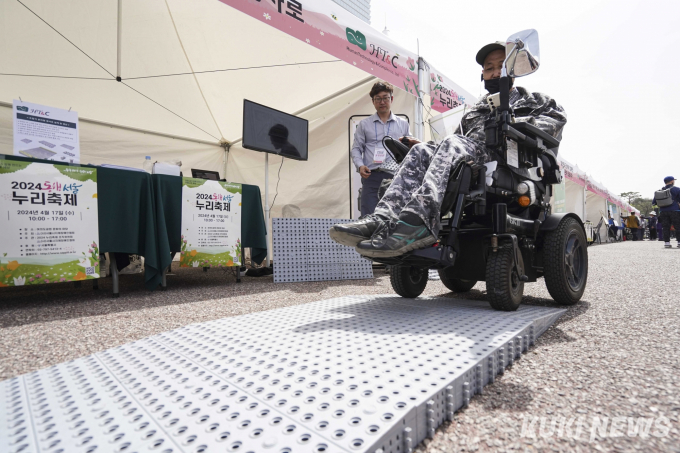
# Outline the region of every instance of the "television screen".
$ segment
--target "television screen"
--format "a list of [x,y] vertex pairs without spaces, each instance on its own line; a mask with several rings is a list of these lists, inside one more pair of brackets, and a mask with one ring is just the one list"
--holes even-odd
[[308,121],[304,119],[258,104],[248,100],[244,100],[243,135],[243,148],[270,153],[293,159],[302,160],[308,160]]

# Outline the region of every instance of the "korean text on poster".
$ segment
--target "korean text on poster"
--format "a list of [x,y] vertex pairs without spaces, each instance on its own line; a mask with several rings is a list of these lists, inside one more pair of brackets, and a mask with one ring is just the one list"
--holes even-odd
[[181,267],[220,267],[239,266],[241,262],[241,222],[242,186],[238,184],[191,178],[183,178],[182,203],[182,245],[180,263]]
[[95,168],[90,168],[7,160],[1,160],[0,165],[0,287],[31,285],[76,281],[99,278],[98,217],[97,190],[97,172]]
[[73,111],[14,100],[13,105],[13,121],[14,155],[38,159],[50,160],[59,163],[80,163],[80,157],[78,113]]

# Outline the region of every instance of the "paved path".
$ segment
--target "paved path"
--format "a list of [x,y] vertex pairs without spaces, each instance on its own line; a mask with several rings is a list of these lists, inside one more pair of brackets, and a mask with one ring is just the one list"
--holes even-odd
[[[590,282],[584,298],[539,339],[533,351],[519,361],[481,395],[474,397],[469,407],[457,414],[454,423],[446,423],[438,430],[434,440],[418,447],[418,451],[596,451],[680,451],[680,352],[680,304],[678,276],[680,249],[662,250],[657,242],[629,242],[590,248]],[[272,285],[270,276],[263,279],[247,278],[239,285],[216,269],[206,274],[190,268],[169,279],[170,291],[147,293],[139,276],[123,278],[121,299],[109,298],[110,280],[104,280],[98,293],[86,288],[77,289],[60,285],[35,289],[20,288],[4,290],[0,302],[0,379],[5,379],[189,324],[345,295],[392,293],[387,276],[379,274],[376,280]],[[554,306],[542,282],[526,285],[526,304]],[[430,282],[425,294],[453,297],[440,282]],[[628,430],[643,426],[651,420],[650,436],[627,436]],[[485,299],[483,283],[464,296],[466,299]],[[602,424],[607,416],[607,426],[591,435],[593,423]],[[562,423],[573,419],[567,430]],[[551,434],[551,422],[557,423]]]

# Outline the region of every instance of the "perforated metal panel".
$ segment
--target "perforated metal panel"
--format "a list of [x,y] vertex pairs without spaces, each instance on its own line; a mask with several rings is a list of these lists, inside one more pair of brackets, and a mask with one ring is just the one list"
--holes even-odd
[[321,281],[332,280],[362,279],[373,278],[372,262],[361,257],[352,247],[340,245],[329,238],[329,229],[334,224],[351,222],[351,219],[285,218],[273,218],[274,282],[281,282]]
[[533,343],[536,337],[565,311],[542,307],[522,307],[515,313],[495,312],[483,302],[436,298],[412,300],[386,296],[350,296],[191,325],[0,383],[0,451],[5,452],[241,452],[408,452],[479,392]]

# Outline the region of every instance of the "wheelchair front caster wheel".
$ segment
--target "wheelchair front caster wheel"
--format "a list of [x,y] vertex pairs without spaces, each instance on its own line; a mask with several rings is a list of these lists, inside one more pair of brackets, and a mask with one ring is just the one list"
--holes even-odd
[[455,278],[455,274],[452,272],[454,268],[450,267],[438,271],[441,281],[444,285],[446,287],[453,292],[459,293],[468,292],[474,287],[477,282],[476,280],[466,280]]
[[392,266],[390,274],[390,281],[393,288],[398,295],[407,298],[415,298],[422,294],[428,282],[428,269],[419,268],[412,266]]
[[513,269],[513,247],[504,246],[499,248],[497,252],[491,252],[488,257],[486,271],[486,282],[487,296],[491,306],[496,310],[509,311],[514,311],[518,309],[522,299],[524,287],[524,283]]

